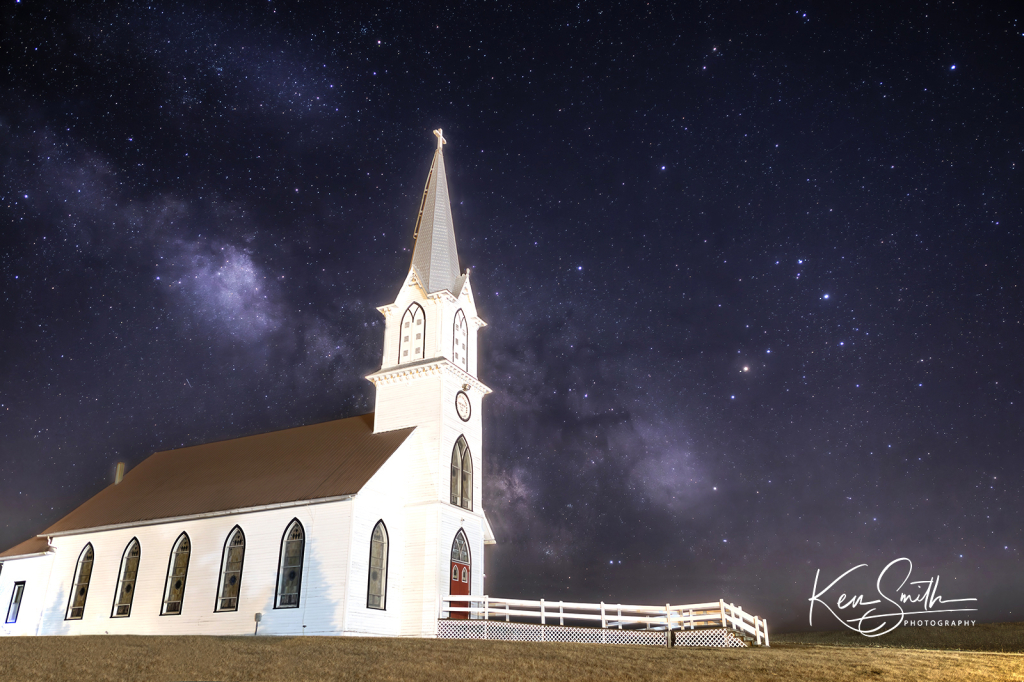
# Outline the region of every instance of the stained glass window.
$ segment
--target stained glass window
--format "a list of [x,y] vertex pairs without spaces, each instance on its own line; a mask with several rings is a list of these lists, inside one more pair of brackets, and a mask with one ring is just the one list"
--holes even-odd
[[94,558],[94,551],[91,544],[87,544],[81,553],[77,564],[66,616],[67,620],[83,618],[84,610],[90,582]]
[[133,539],[126,548],[122,558],[114,610],[112,617],[128,617],[130,613],[141,555],[140,545],[137,539]]
[[191,549],[190,540],[186,533],[182,533],[176,541],[171,554],[165,588],[162,615],[177,615],[181,613]]
[[236,526],[226,540],[222,556],[222,566],[219,596],[216,611],[237,611],[245,546],[245,538],[241,529]]
[[[455,537],[452,548],[451,560],[466,564],[470,564],[470,558],[468,544],[466,540],[464,532],[460,530]],[[457,573],[453,573],[453,579],[457,579]]]
[[371,535],[367,608],[385,609],[385,601],[387,580],[388,546],[388,537],[383,521],[379,521],[375,526]]
[[299,600],[303,565],[304,543],[304,529],[296,518],[291,522],[286,530],[282,544],[281,553],[276,608],[298,608]]

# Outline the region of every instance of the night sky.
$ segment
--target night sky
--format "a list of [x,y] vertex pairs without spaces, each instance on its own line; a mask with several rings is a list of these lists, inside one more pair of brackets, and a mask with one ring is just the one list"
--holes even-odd
[[979,620],[1023,620],[1024,288],[1021,282],[1024,132],[1024,11],[985,3],[775,3],[466,3],[462,5],[280,2],[45,3],[7,0],[0,12],[0,544],[4,549],[40,531],[110,483],[118,459],[133,466],[155,451],[351,416],[373,410],[373,386],[362,377],[380,368],[383,324],[376,307],[393,301],[409,266],[416,213],[440,126],[462,268],[469,267],[482,318],[480,378],[495,390],[484,402],[484,505],[499,541],[487,554],[487,593],[496,596],[662,604],[727,599],[783,628],[805,625],[813,577],[908,556],[921,580],[940,574],[945,597],[979,597]]

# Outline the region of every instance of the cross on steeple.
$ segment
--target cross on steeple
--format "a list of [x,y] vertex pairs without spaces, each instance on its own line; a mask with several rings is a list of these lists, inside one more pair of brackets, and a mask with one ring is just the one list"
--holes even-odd
[[437,149],[440,150],[442,149],[442,145],[448,143],[443,136],[442,129],[439,128],[433,131],[433,133],[438,139],[438,145]]

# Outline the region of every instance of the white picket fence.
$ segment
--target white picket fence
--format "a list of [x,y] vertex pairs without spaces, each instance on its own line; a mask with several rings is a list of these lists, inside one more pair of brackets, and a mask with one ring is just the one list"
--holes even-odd
[[441,595],[440,620],[451,619],[453,613],[466,613],[469,620],[533,623],[543,625],[571,626],[621,630],[664,631],[671,645],[673,631],[682,634],[687,632],[715,628],[730,632],[743,641],[758,646],[769,646],[767,620],[746,612],[742,608],[723,601],[695,604],[658,606],[598,603],[581,603],[560,601],[507,599],[473,595]]

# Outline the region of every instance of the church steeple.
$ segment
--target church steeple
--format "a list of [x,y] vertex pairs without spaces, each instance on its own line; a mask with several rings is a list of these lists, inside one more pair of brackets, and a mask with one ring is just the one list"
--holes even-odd
[[448,192],[442,146],[445,142],[441,128],[433,131],[438,140],[437,146],[426,184],[414,233],[415,242],[411,267],[428,295],[445,289],[457,297],[460,292],[456,287],[461,284],[458,256]]

